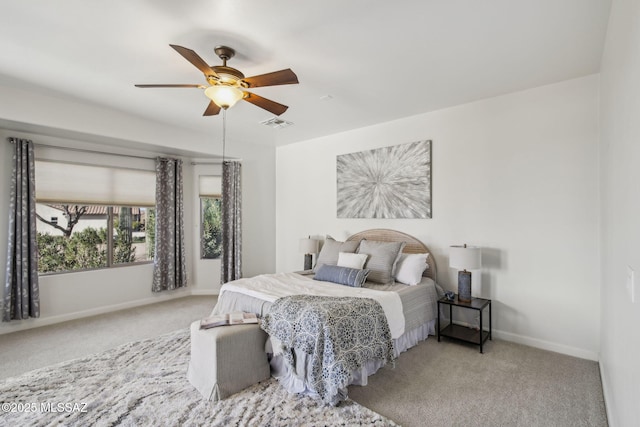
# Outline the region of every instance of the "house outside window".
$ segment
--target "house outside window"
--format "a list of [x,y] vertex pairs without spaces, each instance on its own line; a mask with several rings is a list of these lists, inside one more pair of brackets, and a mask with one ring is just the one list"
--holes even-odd
[[[153,259],[153,233],[148,230],[149,215],[153,218],[152,208],[93,205],[81,205],[72,203],[50,204],[37,203],[36,207],[37,221],[37,240],[39,259],[39,273],[65,272],[108,267],[134,263],[147,262]],[[47,212],[59,211],[58,221],[47,221]]]
[[155,172],[146,170],[122,169],[101,166],[70,164],[54,161],[36,161],[36,198],[38,261],[39,274],[69,272],[92,269],[114,267],[149,262],[153,259],[155,216]]

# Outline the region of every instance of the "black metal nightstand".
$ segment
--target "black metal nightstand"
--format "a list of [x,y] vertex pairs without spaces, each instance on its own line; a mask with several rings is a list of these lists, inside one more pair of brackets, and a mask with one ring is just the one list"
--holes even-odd
[[[492,340],[492,323],[491,300],[480,298],[472,298],[470,302],[460,302],[457,294],[452,301],[444,297],[438,300],[437,333],[438,343],[442,336],[459,340],[475,344],[480,346],[480,353],[483,353],[483,345],[487,339]],[[476,329],[454,324],[452,320],[452,308],[455,306],[479,311],[479,330]],[[449,324],[442,328],[440,324],[441,308],[443,304],[449,306]],[[483,311],[487,306],[489,309],[489,331],[483,330]]]

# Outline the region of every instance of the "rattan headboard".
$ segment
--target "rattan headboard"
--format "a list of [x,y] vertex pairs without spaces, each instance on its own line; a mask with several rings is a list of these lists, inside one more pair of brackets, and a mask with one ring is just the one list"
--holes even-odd
[[354,234],[347,239],[348,241],[365,239],[368,240],[388,242],[406,242],[403,251],[405,253],[429,253],[428,262],[429,267],[423,274],[423,276],[428,277],[436,281],[437,271],[435,259],[429,248],[416,238],[405,233],[389,229],[370,229]]

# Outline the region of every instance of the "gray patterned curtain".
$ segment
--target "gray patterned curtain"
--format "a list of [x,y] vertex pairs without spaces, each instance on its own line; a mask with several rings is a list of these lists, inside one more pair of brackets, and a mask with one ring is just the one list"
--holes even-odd
[[14,145],[13,165],[10,189],[8,244],[7,258],[3,305],[3,321],[8,322],[15,319],[25,319],[40,316],[36,234],[35,172],[33,143],[27,140],[10,138],[10,142]]
[[154,266],[152,292],[159,292],[187,286],[186,261],[184,239],[183,184],[182,173],[182,159],[156,158],[156,214]]
[[242,241],[241,230],[242,223],[241,214],[241,163],[236,161],[225,161],[223,164],[222,187],[222,230],[221,283],[223,284],[242,277],[241,260],[241,239]]

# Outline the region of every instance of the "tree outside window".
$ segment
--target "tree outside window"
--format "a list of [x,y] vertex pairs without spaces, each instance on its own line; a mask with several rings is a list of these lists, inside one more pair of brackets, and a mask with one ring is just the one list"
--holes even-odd
[[221,206],[221,198],[217,197],[200,197],[201,211],[201,259],[215,259],[220,258],[222,251],[222,229]]
[[[44,204],[38,203],[36,207],[38,220],[37,225],[38,265],[39,273],[64,272],[108,267],[152,260],[153,252],[149,252],[148,248],[153,246],[153,235],[146,231],[149,214],[153,209],[141,207],[128,207],[93,205],[59,204]],[[52,213],[56,214],[54,222]]]

